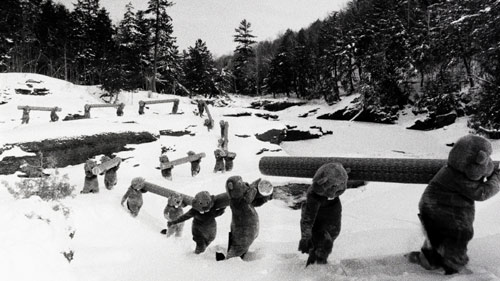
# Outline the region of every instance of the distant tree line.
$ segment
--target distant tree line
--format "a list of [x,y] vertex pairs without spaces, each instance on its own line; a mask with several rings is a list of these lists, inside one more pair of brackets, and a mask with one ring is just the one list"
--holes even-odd
[[[341,94],[359,93],[363,108],[376,108],[388,111],[402,108],[410,103],[417,107],[458,110],[461,102],[468,98],[476,102],[469,111],[474,113],[470,126],[500,130],[500,2],[495,0],[351,0],[342,11],[333,12],[326,18],[298,31],[287,30],[275,40],[257,41],[249,22],[242,20],[232,36],[236,46],[233,54],[214,58],[204,42],[199,38],[192,47],[180,52],[172,35],[173,25],[167,9],[174,4],[167,0],[148,0],[148,9],[136,11],[129,3],[123,18],[117,25],[113,25],[106,10],[100,6],[99,0],[78,0],[71,12],[65,7],[50,0],[1,0],[0,5],[0,72],[35,72],[82,84],[99,84],[112,94],[122,90],[143,89],[177,94],[214,96],[226,93],[249,95],[293,95],[305,99],[323,97],[329,104],[338,101]],[[456,94],[468,88],[467,97]]]

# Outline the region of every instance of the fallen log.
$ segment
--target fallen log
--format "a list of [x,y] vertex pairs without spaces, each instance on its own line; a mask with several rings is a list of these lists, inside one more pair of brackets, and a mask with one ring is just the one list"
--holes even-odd
[[[354,180],[384,182],[406,183],[427,184],[440,169],[447,164],[447,159],[422,159],[400,158],[353,158],[331,157],[278,157],[266,156],[261,158],[259,165],[259,169],[263,175],[289,177],[312,178],[319,167],[324,164],[330,162],[337,162],[350,169],[349,176],[349,180]],[[495,165],[498,165],[498,161],[494,161]]]

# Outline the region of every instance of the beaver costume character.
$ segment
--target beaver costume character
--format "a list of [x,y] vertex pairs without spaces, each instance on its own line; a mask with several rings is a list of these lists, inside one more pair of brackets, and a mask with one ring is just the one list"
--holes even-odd
[[223,214],[228,204],[227,196],[223,194],[215,196],[206,191],[202,191],[196,194],[192,202],[192,208],[184,214],[179,217],[178,218],[167,223],[168,227],[178,224],[187,220],[193,218],[192,229],[193,241],[196,241],[196,247],[194,252],[197,254],[203,253],[210,244],[215,239],[217,232],[217,224],[215,218]]
[[84,166],[85,176],[84,185],[83,189],[80,193],[84,194],[87,193],[98,193],[99,191],[99,185],[97,175],[93,175],[92,169],[97,166],[97,165],[96,161],[92,160],[87,160]]
[[[183,201],[183,196],[177,193],[173,193],[168,199],[167,205],[164,209],[164,216],[167,220],[167,222],[172,221],[178,218],[184,214],[183,208],[187,205]],[[182,234],[184,223],[178,223],[170,226],[168,228],[161,231],[162,234],[166,234],[169,238],[171,235],[175,235],[175,237],[180,237]]]
[[127,191],[122,198],[121,203],[122,207],[126,200],[127,204],[127,208],[130,212],[133,217],[137,216],[143,204],[142,193],[146,193],[146,190],[143,189],[145,180],[142,178],[138,177],[133,179],[130,186]]
[[[117,183],[117,171],[119,168],[120,163],[118,165],[106,170],[104,174],[104,181],[105,187],[109,190],[113,189],[113,188]],[[111,160],[111,158],[107,156],[103,156],[101,159],[101,163],[103,163],[107,162]]]
[[459,272],[468,263],[467,246],[474,234],[473,225],[475,214],[475,201],[485,201],[499,192],[500,177],[498,167],[494,167],[491,157],[492,149],[490,142],[483,137],[468,134],[457,141],[449,153],[447,165],[441,168],[429,183],[424,192],[419,203],[419,217],[426,235],[426,240],[420,252],[412,252],[407,256],[411,262],[418,263],[426,269],[444,268],[446,274],[453,274]]
[[300,219],[301,235],[298,250],[309,255],[306,265],[317,263],[320,264],[325,264],[333,247],[333,242],[339,235],[341,228],[341,217],[342,207],[339,197],[347,188],[348,172],[340,163],[328,163],[321,166],[316,172],[313,178],[312,183],[307,190],[306,199],[302,206],[301,221]]
[[258,187],[261,180],[259,179],[250,184],[244,182],[240,176],[231,176],[226,182],[226,192],[229,197],[229,203],[232,213],[232,217],[229,236],[227,255],[220,253],[216,253],[216,259],[218,261],[235,257],[239,257],[243,258],[248,251],[251,245],[257,237],[259,232],[259,218],[255,208],[261,206],[272,198],[272,193],[268,194],[261,194]]

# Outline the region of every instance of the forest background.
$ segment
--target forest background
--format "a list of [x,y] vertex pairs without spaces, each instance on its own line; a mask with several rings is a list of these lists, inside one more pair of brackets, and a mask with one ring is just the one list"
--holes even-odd
[[214,58],[202,37],[186,50],[180,50],[172,33],[175,27],[169,14],[169,9],[174,3],[167,0],[149,0],[146,10],[137,10],[129,3],[121,21],[113,24],[106,9],[100,6],[99,0],[78,0],[73,10],[51,0],[2,0],[0,4],[0,71],[38,73],[84,85],[100,85],[110,94],[110,103],[122,90],[129,91],[140,90],[188,96],[201,95],[208,97],[235,94],[254,96],[271,95],[295,96],[302,99],[324,98],[326,103],[333,104],[339,100],[341,94],[359,93],[358,109],[381,116],[378,120],[397,119],[398,112],[407,106],[412,106],[416,112],[427,112],[431,115],[444,115],[452,112],[458,116],[470,115],[469,128],[490,132],[500,130],[500,0],[351,0],[341,11],[331,11],[328,16],[298,31],[288,30],[273,40],[257,41],[258,34],[253,34],[250,21],[243,19],[231,35],[236,45],[233,54]]

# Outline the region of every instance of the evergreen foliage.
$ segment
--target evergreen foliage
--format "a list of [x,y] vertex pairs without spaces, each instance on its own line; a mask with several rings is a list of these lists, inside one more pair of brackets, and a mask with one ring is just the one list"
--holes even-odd
[[[21,199],[28,198],[32,196],[38,196],[44,200],[49,201],[62,199],[73,195],[75,187],[69,183],[69,179],[67,175],[60,175],[58,170],[56,168],[53,175],[41,176],[37,178],[28,178],[16,183],[14,188],[12,187],[5,181],[1,183],[6,186],[8,191],[17,199]],[[39,164],[33,167],[41,171],[42,171],[44,167],[52,168],[56,166],[55,159],[51,158],[44,164],[42,160],[43,158],[40,153]]]
[[199,94],[211,98],[218,95],[218,92],[216,83],[218,74],[212,55],[208,49],[205,42],[199,39],[195,43],[195,47],[189,47],[187,55],[184,59],[183,70],[184,74],[183,85],[186,86],[189,91],[195,94]]
[[178,79],[179,70],[178,59],[179,53],[175,44],[176,40],[172,35],[173,31],[172,19],[167,12],[168,8],[172,6],[173,2],[166,0],[148,0],[148,8],[145,12],[145,15],[149,16],[148,21],[151,32],[151,40],[153,57],[151,62],[152,68],[150,74],[147,78],[150,82],[149,89],[155,92],[159,90],[157,87],[157,82],[163,83],[163,89],[165,89],[166,85],[171,85],[174,81]]
[[248,95],[255,95],[256,81],[255,54],[252,45],[257,42],[253,39],[257,36],[252,35],[251,24],[244,19],[240,23],[239,27],[235,29],[234,42],[236,42],[237,46],[234,52],[232,73],[234,78],[234,92]]
[[393,111],[410,103],[415,104],[418,111],[439,100],[439,110],[457,110],[457,92],[472,92],[479,102],[469,105],[466,114],[477,113],[470,121],[473,128],[499,129],[500,120],[495,119],[500,108],[500,2],[495,0],[431,0],[350,0],[342,10],[330,13],[328,17],[298,31],[287,30],[275,40],[257,42],[248,20],[242,20],[232,36],[236,45],[233,55],[214,59],[203,41],[198,41],[186,51],[179,52],[173,32],[174,25],[168,13],[173,2],[166,0],[148,0],[147,10],[134,11],[131,4],[127,5],[123,20],[114,26],[98,0],[77,0],[71,13],[67,8],[53,0],[1,0],[0,5],[0,72],[34,72],[85,84],[99,84],[113,96],[121,90],[145,89],[160,92],[175,92],[182,84],[191,92],[208,96],[225,92],[252,95],[266,94],[296,96],[304,99],[323,97],[328,104],[338,101],[341,95],[361,93],[360,108]]

